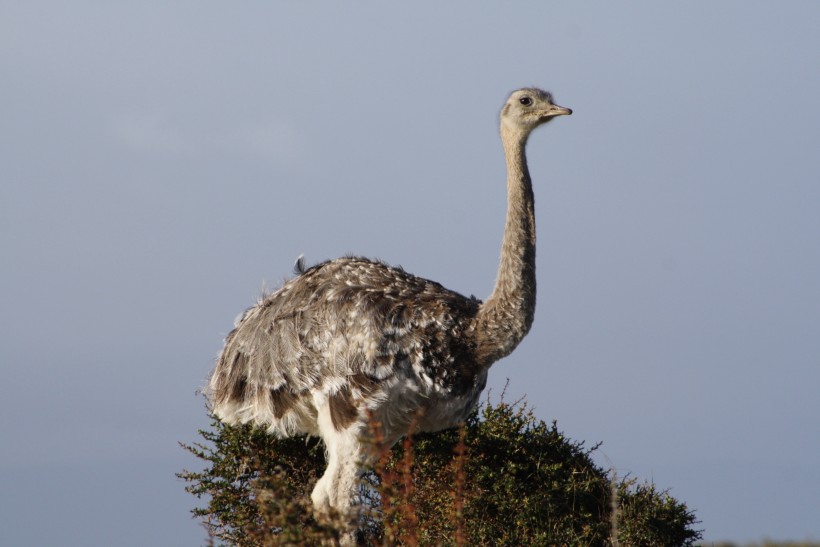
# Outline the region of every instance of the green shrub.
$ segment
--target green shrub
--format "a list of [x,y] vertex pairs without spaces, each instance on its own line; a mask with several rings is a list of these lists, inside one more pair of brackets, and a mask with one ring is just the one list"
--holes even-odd
[[[594,463],[591,456],[597,447],[584,448],[583,444],[566,439],[556,426],[536,419],[525,403],[503,403],[482,405],[467,421],[463,428],[415,435],[382,456],[374,470],[364,475],[360,493],[364,512],[359,524],[358,543],[368,545],[570,545],[689,546],[702,537],[693,514],[685,505],[649,484],[640,484],[632,478],[614,484],[607,472]],[[308,494],[325,467],[321,442],[303,437],[278,439],[250,426],[231,427],[214,420],[212,429],[199,431],[205,442],[182,446],[208,464],[202,472],[184,471],[178,475],[188,483],[186,490],[208,503],[192,512],[204,521],[211,537],[226,544],[244,546],[334,544],[340,536],[332,525],[317,523],[313,518]],[[613,505],[612,492],[618,492]]]

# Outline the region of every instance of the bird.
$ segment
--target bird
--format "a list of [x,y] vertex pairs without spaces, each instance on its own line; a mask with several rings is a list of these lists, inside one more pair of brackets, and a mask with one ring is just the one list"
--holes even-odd
[[212,414],[226,424],[251,423],[281,437],[305,434],[321,438],[325,448],[326,469],[311,492],[311,501],[317,514],[352,514],[361,473],[373,462],[373,438],[378,437],[381,446],[389,448],[413,427],[419,431],[435,431],[458,425],[470,415],[486,385],[489,366],[512,352],[530,330],[534,317],[536,292],[535,261],[536,232],[533,189],[524,149],[533,130],[557,117],[572,114],[572,110],[555,104],[551,93],[531,86],[512,92],[500,111],[500,134],[506,161],[507,183],[507,211],[495,288],[485,301],[463,295],[434,282],[376,260],[350,255],[306,267],[301,257],[296,261],[295,276],[240,315],[225,340],[205,390]]

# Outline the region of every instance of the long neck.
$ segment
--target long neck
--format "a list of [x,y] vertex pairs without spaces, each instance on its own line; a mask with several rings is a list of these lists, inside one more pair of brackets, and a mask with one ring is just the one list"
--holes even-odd
[[507,194],[508,198],[506,222],[496,283],[493,292],[481,307],[476,318],[477,351],[481,359],[488,365],[512,352],[529,330],[533,322],[536,296],[535,253],[536,234],[533,189],[526,162],[525,149],[528,134],[506,127],[502,123],[501,134],[507,165]]

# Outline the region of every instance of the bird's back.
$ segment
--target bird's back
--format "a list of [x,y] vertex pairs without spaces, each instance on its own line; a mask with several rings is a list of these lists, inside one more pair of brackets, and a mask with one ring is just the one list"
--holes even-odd
[[359,416],[365,407],[389,422],[401,419],[395,414],[383,415],[386,407],[402,413],[401,407],[423,406],[429,417],[427,429],[443,427],[464,419],[484,385],[487,371],[475,361],[474,321],[480,302],[446,289],[441,285],[375,261],[351,256],[319,264],[303,271],[243,314],[227,337],[209,384],[214,413],[228,423],[254,422],[282,435],[300,432],[316,433],[316,412],[320,400],[329,403],[334,425],[342,428]]

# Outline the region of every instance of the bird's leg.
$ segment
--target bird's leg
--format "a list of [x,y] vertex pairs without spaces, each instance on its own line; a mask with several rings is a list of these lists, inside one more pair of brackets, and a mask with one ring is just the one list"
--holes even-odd
[[323,475],[317,482],[311,494],[311,499],[317,516],[323,516],[328,514],[330,509],[330,504],[329,485],[332,475],[336,471],[328,467]]
[[323,476],[317,483],[312,495],[314,506],[318,509],[326,509],[325,505],[339,512],[341,516],[347,516],[353,504],[353,500],[358,484],[363,457],[362,443],[359,438],[358,428],[353,428],[337,433],[330,439],[326,438],[328,466]]
[[354,499],[359,483],[361,465],[364,459],[364,446],[361,438],[362,426],[355,423],[340,431],[334,427],[327,406],[318,411],[319,432],[325,444],[327,464],[326,471],[317,483],[311,495],[317,518],[333,524],[341,524],[351,534],[358,516],[354,506]]

